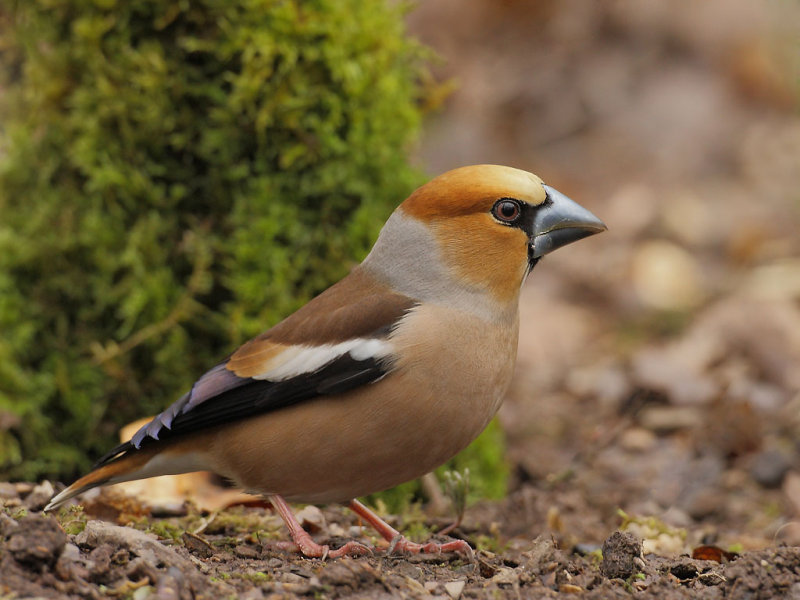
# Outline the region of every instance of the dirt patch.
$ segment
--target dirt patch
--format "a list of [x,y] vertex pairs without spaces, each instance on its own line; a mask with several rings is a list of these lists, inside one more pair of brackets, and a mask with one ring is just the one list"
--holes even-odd
[[[55,598],[378,598],[615,598],[800,599],[800,548],[800,528],[800,254],[797,158],[800,138],[795,79],[780,71],[780,41],[793,31],[775,24],[796,22],[794,4],[720,0],[709,3],[582,3],[473,1],[443,0],[419,5],[411,15],[412,30],[446,57],[441,68],[460,85],[428,128],[420,155],[431,174],[464,164],[490,161],[530,168],[598,214],[610,231],[548,258],[523,289],[518,370],[501,413],[513,477],[506,499],[471,506],[455,534],[477,549],[474,562],[455,556],[387,556],[380,546],[371,557],[328,561],[302,559],[277,548],[287,535],[279,519],[261,505],[157,518],[138,505],[88,500],[85,513],[68,508],[55,518],[37,514],[54,490],[50,484],[0,483],[0,596]],[[329,507],[303,520],[315,540],[335,546],[354,538],[374,546],[380,543],[345,510]],[[418,512],[389,518],[394,526],[420,542],[449,522]]]
[[[427,597],[488,599],[529,597],[553,598],[576,594],[586,598],[624,598],[634,594],[640,598],[783,598],[800,596],[800,549],[785,547],[745,552],[730,561],[717,562],[681,556],[642,555],[642,540],[629,532],[614,532],[599,546],[590,542],[563,547],[557,534],[507,538],[497,532],[516,528],[501,517],[517,518],[521,492],[515,493],[504,503],[480,505],[469,510],[459,535],[485,546],[490,539],[496,550],[478,549],[472,561],[456,555],[387,556],[379,546],[372,556],[327,561],[303,558],[277,548],[275,532],[251,528],[273,518],[263,507],[235,507],[216,514],[221,524],[196,534],[180,528],[210,515],[129,520],[128,527],[90,518],[75,511],[62,511],[59,517],[6,510],[0,515],[0,594],[44,598],[101,598],[108,597],[176,599],[234,597],[252,599],[272,597],[295,598],[336,598]],[[343,540],[329,535],[330,530],[354,531],[354,519],[344,510],[332,508],[323,511],[327,525],[316,534],[318,541],[337,545]],[[360,541],[376,545],[377,540],[364,531]],[[79,533],[65,533],[64,527],[82,529]],[[166,537],[151,533],[155,529],[172,534]]]

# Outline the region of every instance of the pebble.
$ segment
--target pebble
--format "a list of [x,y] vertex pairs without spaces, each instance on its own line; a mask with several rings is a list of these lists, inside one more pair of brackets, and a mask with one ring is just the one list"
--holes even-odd
[[33,488],[28,496],[24,499],[24,503],[27,508],[33,511],[38,511],[44,508],[55,493],[54,487],[49,481],[45,480]]
[[34,488],[34,484],[27,482],[18,482],[14,484],[16,491],[18,495],[25,495],[30,493]]
[[17,490],[16,484],[5,482],[0,482],[0,499],[6,500],[11,499],[18,498],[19,494]]
[[322,585],[345,586],[349,587],[357,590],[362,582],[368,582],[376,580],[378,576],[372,567],[367,562],[356,560],[349,558],[342,559],[328,563],[319,574],[319,580]]
[[579,586],[572,584],[563,584],[559,586],[559,592],[566,594],[582,594],[585,590]]
[[795,513],[800,514],[800,475],[795,471],[789,471],[785,476],[782,487],[783,492],[794,508]]
[[688,406],[668,406],[664,407],[654,406],[645,408],[641,411],[639,419],[642,426],[647,429],[655,431],[666,432],[689,428],[691,428],[702,422],[701,413],[696,407]]
[[491,582],[498,585],[513,585],[519,582],[519,574],[513,569],[506,567],[500,567],[496,573],[491,579]]
[[715,515],[722,516],[726,502],[726,495],[720,492],[716,487],[709,485],[709,487],[697,490],[693,493],[688,494],[683,507],[689,516],[696,520],[701,520]]
[[458,600],[460,597],[465,587],[465,581],[459,580],[445,583],[444,586],[445,590],[450,598],[453,600]]
[[627,579],[635,574],[637,563],[635,559],[641,560],[642,552],[642,541],[631,533],[617,531],[604,541],[602,550],[603,558],[600,568],[602,575],[610,579]]
[[240,544],[235,547],[233,551],[235,555],[241,558],[250,559],[257,559],[259,554],[258,550],[253,547],[248,545]]
[[702,275],[695,259],[687,250],[673,243],[661,240],[643,242],[635,251],[631,267],[631,279],[633,286],[642,302],[649,307],[664,310],[686,310],[696,306],[705,294]]
[[790,459],[783,453],[774,449],[768,449],[756,454],[750,467],[750,474],[754,480],[764,487],[772,489],[780,487],[786,475],[791,467]]
[[650,450],[656,445],[656,435],[651,431],[641,427],[631,427],[623,432],[620,438],[620,444],[623,449],[632,453],[642,453]]
[[316,533],[322,530],[326,525],[326,521],[324,516],[319,508],[313,505],[307,505],[295,515],[298,521],[304,529],[310,533]]
[[774,540],[776,543],[791,546],[796,546],[800,545],[800,522],[791,521],[784,524],[778,528],[774,535]]
[[131,596],[132,600],[147,600],[155,595],[155,587],[147,585],[139,588],[135,590]]
[[35,570],[52,567],[59,557],[67,542],[67,537],[54,519],[50,519],[37,515],[29,515],[19,520],[19,527],[12,529],[5,546],[5,548],[15,560],[26,565]]

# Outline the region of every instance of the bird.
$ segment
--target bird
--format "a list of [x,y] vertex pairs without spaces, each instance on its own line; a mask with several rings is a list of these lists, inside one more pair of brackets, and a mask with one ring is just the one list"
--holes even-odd
[[384,224],[370,253],[350,273],[279,323],[247,342],[196,380],[189,391],[99,460],[93,470],[53,497],[44,511],[51,511],[88,489],[136,479],[198,471],[212,471],[270,502],[287,526],[292,540],[284,545],[309,557],[331,558],[369,553],[373,549],[353,540],[335,549],[316,543],[294,517],[289,502],[346,504],[388,541],[390,553],[457,552],[472,555],[466,541],[414,543],[356,499],[420,477],[452,458],[481,433],[499,409],[513,374],[519,333],[519,297],[524,282],[543,256],[565,245],[607,229],[596,216],[531,173],[502,165],[472,165],[448,171],[422,185],[397,207]]

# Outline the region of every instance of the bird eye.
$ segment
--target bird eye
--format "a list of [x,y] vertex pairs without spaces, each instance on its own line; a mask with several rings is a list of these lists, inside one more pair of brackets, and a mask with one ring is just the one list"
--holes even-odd
[[517,220],[522,212],[519,204],[517,201],[508,199],[501,199],[496,202],[492,210],[492,213],[498,220],[511,223]]

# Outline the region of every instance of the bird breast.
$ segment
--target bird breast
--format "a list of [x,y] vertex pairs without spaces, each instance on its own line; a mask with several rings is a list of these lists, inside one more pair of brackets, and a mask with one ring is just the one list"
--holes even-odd
[[512,375],[517,347],[518,321],[516,316],[505,322],[487,322],[471,313],[430,305],[420,305],[409,312],[398,325],[390,339],[397,357],[390,374],[378,381],[346,393],[323,397],[218,429],[207,452],[212,468],[253,492],[279,494],[293,501],[320,503],[342,501],[383,490],[428,473],[462,450],[484,429],[499,408]]

